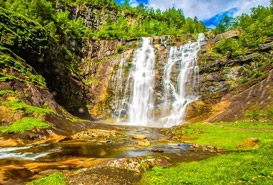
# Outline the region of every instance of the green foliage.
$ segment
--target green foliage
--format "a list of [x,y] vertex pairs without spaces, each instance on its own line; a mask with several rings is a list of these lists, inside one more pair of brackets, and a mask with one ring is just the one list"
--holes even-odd
[[118,53],[116,54],[120,53],[126,49],[126,46],[119,44],[118,44],[116,48],[115,53]]
[[219,22],[219,23],[214,30],[215,34],[218,34],[223,33],[230,29],[233,23],[234,19],[232,17],[226,16]]
[[268,120],[273,120],[273,109],[269,109],[269,111],[268,109],[265,115],[265,118]]
[[70,37],[74,39],[79,39],[83,37],[91,37],[92,35],[92,31],[86,27],[84,26],[82,18],[79,18],[75,20],[73,20],[69,18],[70,12],[66,11],[64,12],[59,12],[56,16],[57,25],[61,28],[65,35]]
[[[15,79],[21,81],[30,83],[40,87],[41,88],[46,88],[46,86],[45,79],[35,71],[34,70],[31,66],[27,65],[22,59],[13,53],[9,50],[5,48],[0,46],[0,51],[8,53],[9,55],[6,54],[0,55],[0,67],[3,68],[9,68],[25,76],[15,76],[0,72],[1,75],[0,80],[1,81],[9,81]],[[12,56],[16,57],[18,59],[13,58]]]
[[[154,167],[153,170],[145,174],[142,180],[141,184],[146,185],[150,184],[153,185],[163,185],[184,184],[205,185],[216,184],[214,185],[229,184],[268,184],[268,185],[273,183],[273,169],[271,165],[270,167],[270,162],[272,159],[271,155],[273,154],[272,149],[266,152],[266,149],[262,149],[262,150],[254,152],[236,153],[228,154],[211,158],[200,162],[183,163],[176,167],[170,168],[162,168]],[[268,144],[267,146],[273,146],[269,144]]]
[[27,185],[66,185],[66,182],[64,177],[61,173],[57,172],[58,173],[54,173],[46,177],[36,180],[33,181],[26,184]]
[[50,126],[50,125],[46,123],[39,119],[31,117],[25,117],[20,120],[18,120],[11,125],[9,126],[0,126],[0,129],[2,133],[10,132],[19,133],[17,132],[22,132],[28,130],[32,130],[36,128],[38,129],[49,128]]
[[14,95],[17,93],[15,91],[11,90],[0,90],[0,96],[7,95],[7,94],[10,95]]
[[42,108],[26,104],[18,99],[14,98],[16,99],[10,101],[6,101],[2,102],[2,105],[9,107],[11,107],[13,112],[18,112],[16,111],[22,110],[27,114],[33,114],[44,115],[48,114],[55,113],[53,110],[49,109]]
[[[71,12],[66,11],[67,7],[76,6],[80,4],[99,7],[103,9],[105,7],[112,11],[117,15],[117,19],[112,17],[108,18],[102,28],[98,30],[95,36],[99,38],[110,39],[120,39],[127,40],[141,36],[164,35],[175,35],[185,33],[197,33],[206,31],[206,28],[203,23],[196,18],[193,19],[189,18],[185,18],[183,11],[180,9],[171,8],[164,11],[157,9],[150,8],[141,4],[137,7],[131,7],[129,1],[125,1],[123,7],[115,3],[114,0],[65,0],[56,2],[47,0],[34,1],[30,0],[7,0],[6,2],[1,4],[1,6],[10,10],[21,14],[41,24],[47,31],[52,38],[59,40],[60,38],[60,30],[66,35],[74,39],[80,39],[83,37],[90,37],[94,36],[93,31],[86,27],[83,22],[82,17],[78,16],[75,17],[71,16]],[[53,8],[56,7],[62,9],[62,11],[58,12]]]
[[231,38],[225,38],[216,43],[215,47],[213,49],[214,52],[227,56],[235,56],[243,53],[243,48],[241,44],[237,39]]
[[[236,122],[232,123],[217,123],[213,125],[207,125],[199,124],[189,125],[178,128],[174,128],[170,133],[174,132],[181,133],[182,130],[187,133],[189,138],[198,138],[197,140],[191,141],[199,144],[212,145],[224,148],[235,149],[238,144],[250,137],[254,137],[259,139],[260,148],[253,150],[249,150],[242,152],[237,152],[224,154],[200,161],[182,163],[174,167],[168,168],[163,168],[155,167],[150,171],[146,172],[142,177],[141,184],[146,185],[161,185],[184,184],[204,185],[217,184],[273,184],[273,169],[271,162],[273,159],[273,139],[272,134],[265,132],[255,132],[264,128],[272,130],[273,128],[273,124],[256,123]],[[197,132],[193,131],[200,130]]]
[[257,121],[259,120],[260,112],[257,110],[253,110],[251,111],[247,111],[246,114],[249,118],[250,120]]
[[268,107],[263,110],[258,109],[248,110],[245,112],[246,118],[250,120],[251,121],[263,121],[268,122],[273,121],[273,110],[272,106],[270,106]]
[[[123,9],[131,16],[125,17],[123,14],[119,12],[118,20],[113,20],[110,16],[106,21],[102,28],[97,31],[96,37],[100,38],[109,39],[117,39],[128,40],[139,37],[144,36],[150,36],[173,35],[178,35],[188,33],[196,33],[205,32],[206,28],[203,23],[196,18],[193,19],[189,18],[185,18],[182,10],[173,8],[168,9],[162,12],[158,9],[159,10],[154,10],[153,8],[149,8],[141,4],[137,8],[130,7],[129,2],[125,3]],[[130,17],[134,20],[127,21]]]
[[252,10],[250,15],[246,14],[243,14],[235,19],[232,19],[226,16],[215,29],[214,31],[216,34],[224,32],[230,29],[236,29],[242,31],[238,38],[224,39],[217,43],[214,49],[214,52],[227,56],[231,53],[233,57],[238,54],[244,54],[247,50],[252,49],[258,49],[260,44],[261,44],[273,37],[273,7],[267,7],[259,6],[251,9]]
[[[263,129],[272,130],[273,126],[272,122],[265,122],[239,121],[235,122],[227,123],[223,122],[212,124],[203,124],[199,123],[195,124],[189,124],[167,130],[167,134],[170,133],[175,133],[175,136],[179,136],[181,140],[185,140],[191,143],[197,143],[203,145],[211,145],[228,150],[232,150],[236,149],[238,144],[248,138],[253,137],[258,138],[262,140],[268,140],[273,139],[272,135],[268,133],[261,132],[257,132],[254,130],[265,130]],[[180,135],[182,132],[182,130],[185,134],[181,136]],[[226,139],[231,138],[233,139]]]
[[[19,53],[24,56],[29,55],[29,58],[36,55],[40,55],[48,48],[46,47],[47,41],[46,30],[40,25],[35,22],[20,15],[7,10],[0,7],[0,34],[1,46],[3,46],[10,49],[14,52],[20,56]],[[24,50],[24,52],[21,51]]]

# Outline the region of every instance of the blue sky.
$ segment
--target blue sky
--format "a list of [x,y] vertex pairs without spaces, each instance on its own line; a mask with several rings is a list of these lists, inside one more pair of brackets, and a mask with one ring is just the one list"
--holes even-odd
[[[259,5],[268,6],[270,5],[270,0],[129,0],[132,6],[136,6],[140,3],[156,8],[160,8],[162,10],[173,7],[182,9],[186,17],[192,17],[197,16],[199,20],[202,20],[206,25],[210,27],[214,27],[225,15],[227,15],[235,17],[244,13],[250,13],[252,7],[255,7]],[[114,0],[118,3],[122,4],[125,0]]]

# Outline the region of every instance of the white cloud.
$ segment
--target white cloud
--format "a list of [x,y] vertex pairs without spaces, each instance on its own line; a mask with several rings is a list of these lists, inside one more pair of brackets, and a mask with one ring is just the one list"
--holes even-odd
[[270,4],[269,0],[150,0],[149,6],[151,6],[155,8],[159,8],[163,10],[173,7],[180,8],[182,9],[186,17],[192,17],[197,16],[199,20],[201,20],[209,18],[221,12],[227,11],[228,10],[232,8],[237,8],[238,10],[235,14],[235,16],[240,15],[243,13],[249,13],[251,8],[259,5],[268,6]]

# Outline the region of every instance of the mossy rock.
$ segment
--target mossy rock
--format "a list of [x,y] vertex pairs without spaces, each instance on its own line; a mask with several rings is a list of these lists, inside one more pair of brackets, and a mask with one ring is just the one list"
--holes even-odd
[[43,26],[19,14],[14,13],[0,7],[0,41],[1,45],[11,50],[22,58],[29,62],[33,61],[38,62],[36,59],[42,56],[47,49],[48,39],[47,33]]

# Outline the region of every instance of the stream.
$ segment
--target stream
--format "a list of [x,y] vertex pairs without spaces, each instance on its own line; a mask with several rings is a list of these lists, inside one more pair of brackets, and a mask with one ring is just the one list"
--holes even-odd
[[[65,174],[69,184],[74,184],[84,177],[85,181],[81,184],[87,184],[93,182],[88,175],[98,172],[101,177],[114,173],[118,175],[127,174],[126,177],[119,177],[124,180],[120,184],[131,181],[131,173],[141,174],[143,164],[148,164],[149,168],[156,165],[165,167],[174,165],[180,162],[186,162],[200,160],[219,154],[221,152],[204,150],[185,143],[178,143],[168,140],[168,138],[160,133],[158,129],[150,128],[127,127],[114,138],[107,138],[110,140],[105,140],[105,138],[101,138],[85,141],[78,141],[68,138],[56,143],[47,143],[36,145],[10,147],[0,148],[0,165],[1,167],[0,174],[2,182],[0,178],[0,184],[24,184],[34,179],[40,178],[43,174],[49,174],[56,171],[61,171]],[[146,136],[150,143],[148,146],[141,146],[137,143],[141,141],[132,137],[137,134]],[[108,170],[114,170],[113,167],[121,170],[113,172]],[[71,173],[76,170],[81,171],[79,174]],[[82,171],[84,169],[90,172]],[[140,178],[139,175],[135,177]]]

